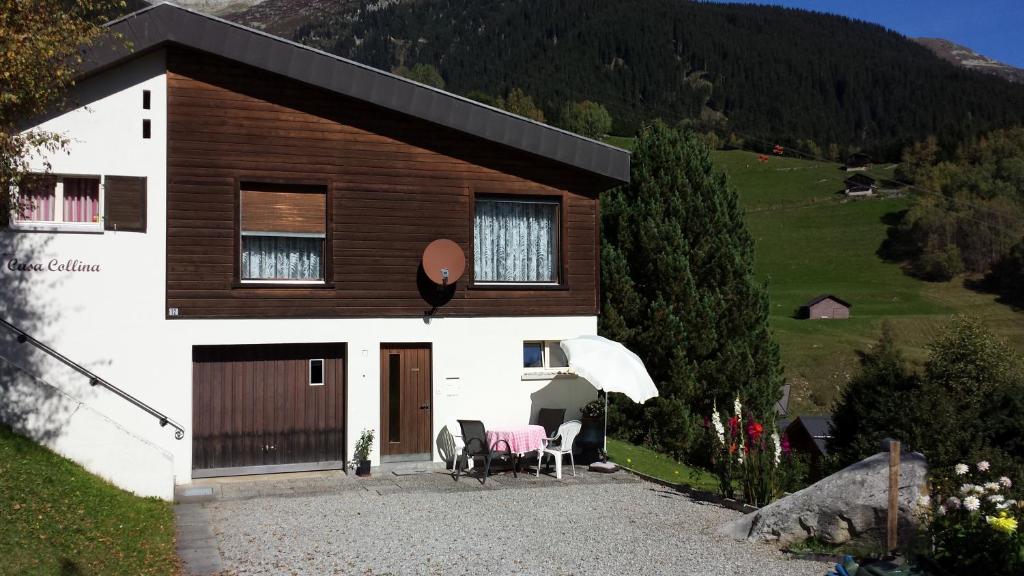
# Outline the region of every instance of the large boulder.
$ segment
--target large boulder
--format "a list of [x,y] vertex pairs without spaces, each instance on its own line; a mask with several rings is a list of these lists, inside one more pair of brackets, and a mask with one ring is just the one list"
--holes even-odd
[[[868,534],[884,535],[887,513],[889,477],[889,453],[880,453],[852,465],[804,489],[783,498],[723,526],[719,533],[741,540],[774,542],[780,545],[787,545],[814,537],[829,543],[841,544]],[[901,454],[899,493],[901,542],[915,529],[919,511],[919,497],[928,493],[927,486],[928,479],[926,458],[920,453]]]

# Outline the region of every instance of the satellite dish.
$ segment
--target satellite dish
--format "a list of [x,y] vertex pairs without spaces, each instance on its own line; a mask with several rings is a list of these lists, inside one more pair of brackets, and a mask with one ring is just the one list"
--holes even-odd
[[424,251],[422,258],[422,267],[428,278],[434,283],[442,286],[454,284],[464,272],[466,264],[464,252],[456,242],[448,239],[439,239],[430,243]]

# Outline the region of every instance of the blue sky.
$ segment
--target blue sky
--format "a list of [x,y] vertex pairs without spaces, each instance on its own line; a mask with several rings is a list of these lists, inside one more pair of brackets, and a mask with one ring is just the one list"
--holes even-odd
[[1024,68],[1024,0],[769,0],[729,0],[735,2],[778,5],[839,14],[879,24],[911,37],[936,37],[948,39],[973,49],[977,52],[1015,66]]

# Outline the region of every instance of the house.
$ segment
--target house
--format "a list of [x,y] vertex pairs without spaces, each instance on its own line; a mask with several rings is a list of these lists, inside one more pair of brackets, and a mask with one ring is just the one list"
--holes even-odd
[[[439,460],[433,441],[457,419],[482,419],[488,426],[526,424],[544,407],[566,408],[568,419],[597,394],[587,382],[564,373],[559,340],[596,332],[599,307],[598,197],[602,191],[629,181],[630,153],[369,67],[171,4],[158,4],[109,24],[129,42],[89,50],[69,110],[38,121],[35,126],[69,135],[70,153],[49,155],[53,173],[16,191],[23,204],[0,234],[3,316],[20,338],[0,337],[0,380],[6,388],[6,419],[113,482],[141,494],[172,498],[173,487],[198,477],[342,468],[363,429],[377,431],[371,461]],[[438,239],[450,239],[465,258],[465,274],[434,283],[422,269],[423,249]],[[37,341],[68,360],[67,365],[32,344]],[[119,387],[124,397],[104,389],[99,379]]]
[[862,174],[856,174],[844,180],[845,187],[844,192],[848,197],[862,197],[873,196],[877,189],[876,180],[869,176]]
[[828,456],[828,443],[832,436],[831,432],[832,424],[831,418],[827,416],[810,416],[802,415],[786,423],[784,428],[780,425],[788,439],[791,448],[795,453],[805,454],[809,457],[812,477],[820,477],[824,458]]
[[813,320],[824,319],[849,319],[851,304],[831,294],[825,294],[813,298],[801,307],[800,318]]
[[857,152],[849,156],[844,166],[845,171],[863,171],[868,169],[872,166],[872,161],[870,157],[863,153]]

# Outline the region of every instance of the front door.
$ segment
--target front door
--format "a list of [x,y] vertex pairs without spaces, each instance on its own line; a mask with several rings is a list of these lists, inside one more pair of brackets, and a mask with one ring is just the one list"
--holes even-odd
[[383,461],[393,461],[431,459],[432,397],[432,374],[431,349],[429,344],[397,344],[381,346],[381,414],[380,447]]

